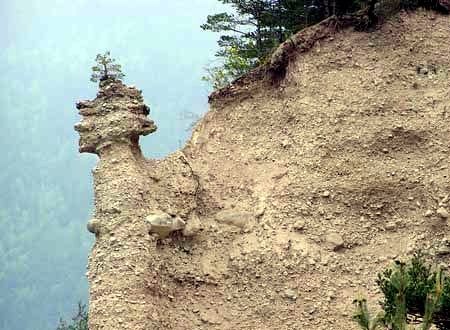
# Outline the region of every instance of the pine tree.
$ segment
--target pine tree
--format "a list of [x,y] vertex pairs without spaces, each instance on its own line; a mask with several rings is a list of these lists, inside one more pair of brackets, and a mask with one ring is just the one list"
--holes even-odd
[[211,82],[215,88],[224,86],[234,79],[260,65],[276,46],[285,40],[293,33],[304,27],[304,0],[218,0],[223,3],[231,5],[234,14],[222,13],[207,16],[207,22],[200,27],[209,31],[222,33],[218,41],[220,49],[215,55],[222,60],[222,63],[218,66],[208,69],[208,75],[203,79]]
[[352,301],[356,308],[353,316],[353,320],[356,321],[362,330],[376,330],[379,326],[383,326],[384,322],[383,323],[384,317],[384,312],[380,312],[374,317],[372,317],[368,309],[367,305],[367,301],[364,297],[360,297]]
[[[356,307],[353,318],[363,330],[373,330],[380,326],[394,330],[406,330],[410,329],[423,330],[429,330],[433,324],[439,329],[445,330],[449,329],[448,317],[450,309],[449,304],[450,281],[439,266],[434,270],[424,262],[420,256],[414,256],[408,263],[396,261],[394,265],[379,274],[377,282],[384,296],[381,303],[383,310],[373,319],[369,313],[366,300],[362,298],[355,299],[354,303]],[[413,326],[410,321],[411,315],[422,320],[417,326]]]
[[109,79],[121,79],[125,76],[122,72],[120,64],[116,64],[114,59],[110,57],[110,51],[108,51],[103,54],[97,54],[96,59],[97,64],[92,67],[92,73],[90,81],[94,82],[103,81]]
[[215,88],[225,85],[264,62],[274,49],[293,34],[306,27],[316,23],[332,15],[340,15],[357,10],[361,5],[360,0],[217,0],[225,4],[231,5],[232,13],[225,12],[208,16],[206,24],[200,25],[203,30],[221,33],[218,42],[220,49],[215,55],[223,61],[218,66],[207,69],[207,76],[203,79],[211,82]]

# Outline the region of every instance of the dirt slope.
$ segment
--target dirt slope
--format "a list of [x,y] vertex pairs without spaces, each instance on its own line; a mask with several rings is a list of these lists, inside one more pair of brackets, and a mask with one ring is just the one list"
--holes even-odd
[[[346,30],[321,40],[309,51],[293,59],[287,69],[287,75],[280,86],[271,86],[262,81],[254,81],[213,98],[210,110],[198,125],[185,148],[163,160],[145,160],[140,152],[138,138],[155,130],[153,123],[145,118],[148,113],[139,91],[116,82],[103,86],[96,100],[78,103],[83,121],[75,127],[81,134],[80,151],[98,153],[101,161],[94,171],[96,210],[89,229],[97,235],[90,261],[88,275],[91,287],[90,306],[90,329],[181,329],[278,329],[356,329],[351,320],[353,298],[361,291],[376,298],[375,275],[394,259],[411,254],[418,248],[424,248],[436,259],[448,264],[450,260],[450,228],[448,224],[450,173],[450,18],[425,12],[405,14],[370,34]],[[161,240],[149,235],[145,217],[161,218],[161,212],[180,223],[187,222],[185,229]]]
[[[194,241],[187,257],[182,258],[202,281],[180,282],[174,304],[180,304],[185,316],[176,328],[229,329],[351,329],[351,300],[361,290],[374,297],[376,273],[397,257],[411,254],[416,248],[429,248],[448,264],[447,248],[442,240],[450,234],[447,220],[435,213],[441,207],[449,209],[450,113],[450,18],[425,12],[408,15],[404,14],[371,34],[354,32],[349,29],[317,44],[311,51],[298,57],[288,68],[288,76],[281,87],[269,89],[263,82],[244,87],[235,96],[213,99],[211,110],[197,127],[185,151],[201,180],[205,207],[202,221],[206,228]],[[213,214],[218,211],[220,218],[244,219],[250,223],[242,230],[213,221]],[[184,326],[187,320],[192,320],[192,325]]]

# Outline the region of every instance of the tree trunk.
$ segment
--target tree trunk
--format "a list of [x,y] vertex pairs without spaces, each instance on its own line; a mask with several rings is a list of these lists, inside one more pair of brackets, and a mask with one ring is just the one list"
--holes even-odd
[[371,27],[375,26],[378,22],[378,18],[375,13],[375,6],[378,1],[379,0],[370,0],[368,8],[368,13],[369,27]]

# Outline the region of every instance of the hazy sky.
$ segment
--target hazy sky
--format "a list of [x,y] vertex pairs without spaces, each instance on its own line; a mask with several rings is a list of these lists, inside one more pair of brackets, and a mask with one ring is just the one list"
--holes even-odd
[[[89,82],[90,69],[96,54],[108,50],[121,63],[126,74],[125,82],[136,85],[144,91],[144,96],[151,108],[157,110],[152,114],[159,123],[160,131],[154,135],[156,139],[165,128],[181,136],[165,142],[167,147],[158,149],[157,154],[162,155],[165,151],[173,151],[186,136],[183,131],[185,127],[184,123],[174,119],[175,113],[181,117],[183,112],[191,112],[200,113],[205,111],[208,89],[206,85],[200,81],[205,66],[214,61],[217,35],[201,30],[199,26],[204,22],[207,15],[224,9],[217,0],[196,0],[192,1],[174,0],[166,1],[150,0],[15,0],[2,2],[0,28],[7,32],[0,35],[4,55],[7,60],[0,65],[0,70],[6,66],[7,75],[2,75],[1,79],[8,79],[8,74],[27,81],[39,75],[41,87],[53,97],[55,85],[64,86],[78,92],[70,95],[71,99],[65,98],[67,108],[71,107],[76,98],[86,98],[95,96],[96,85]],[[171,114],[166,123],[164,113],[170,110]],[[59,66],[60,72],[54,71]]]
[[151,116],[159,127],[157,133],[145,138],[142,143],[145,154],[152,157],[162,157],[180,147],[189,136],[190,113],[202,114],[207,110],[208,87],[201,80],[205,67],[214,60],[218,35],[199,29],[207,15],[223,11],[222,5],[216,0],[0,0],[0,147],[0,273],[0,330],[55,330],[60,315],[67,319],[72,312],[77,301],[87,299],[87,283],[85,277],[87,258],[93,239],[85,229],[86,222],[92,215],[93,199],[91,171],[97,160],[93,155],[78,155],[78,137],[72,126],[80,119],[75,108],[75,101],[95,97],[97,85],[89,81],[96,54],[109,50],[123,67],[125,83],[135,85],[142,90],[146,103],[151,107]]

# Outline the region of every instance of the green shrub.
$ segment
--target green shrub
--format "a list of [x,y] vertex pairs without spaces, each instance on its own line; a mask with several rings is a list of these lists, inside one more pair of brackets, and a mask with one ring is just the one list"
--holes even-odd
[[408,264],[397,263],[395,267],[390,267],[378,275],[377,283],[384,295],[384,298],[381,303],[387,318],[389,318],[394,315],[397,306],[396,299],[399,293],[399,289],[396,285],[393,275],[396,269],[400,269],[405,272],[406,282],[405,293],[405,297],[407,309],[407,313],[414,315],[423,315],[425,310],[425,305],[426,297],[434,285],[434,279],[432,273],[431,268],[423,263],[419,256],[414,256]]
[[355,312],[353,316],[353,320],[357,322],[361,329],[366,330],[376,330],[380,326],[384,325],[384,316],[385,318],[384,312],[379,312],[374,318],[370,313],[367,306],[367,299],[361,297],[354,300],[353,303],[356,308]]
[[[388,320],[392,318],[395,314],[397,306],[397,297],[401,293],[396,285],[395,278],[392,274],[402,268],[404,272],[405,284],[406,285],[404,290],[406,313],[411,316],[422,318],[425,314],[427,297],[434,289],[438,272],[428,265],[420,255],[415,255],[409,262],[405,264],[397,262],[396,266],[387,269],[378,275],[377,283],[381,290],[384,296],[381,304]],[[444,276],[444,285],[440,304],[434,314],[433,321],[440,330],[450,329],[450,278]]]
[[[450,330],[450,278],[438,267],[431,267],[420,255],[416,255],[412,259],[405,263],[397,261],[390,267],[386,269],[378,275],[377,283],[381,290],[384,296],[380,303],[383,310],[382,317],[370,318],[365,300],[361,299],[355,299],[356,309],[354,319],[360,325],[361,329],[376,329],[379,325],[387,327],[394,330],[399,330],[408,329],[408,324],[414,323],[413,321],[421,320],[422,322],[417,329],[425,330],[430,328],[433,323],[439,330]],[[373,328],[366,327],[371,321],[373,324]]]

